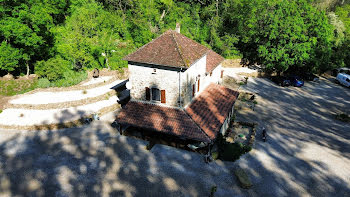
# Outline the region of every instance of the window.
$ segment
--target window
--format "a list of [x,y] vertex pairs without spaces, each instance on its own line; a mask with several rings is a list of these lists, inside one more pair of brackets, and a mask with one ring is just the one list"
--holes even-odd
[[345,81],[350,82],[350,79],[348,78],[345,79],[347,80]]
[[151,100],[158,101],[160,101],[160,90],[156,88],[152,88],[151,91]]

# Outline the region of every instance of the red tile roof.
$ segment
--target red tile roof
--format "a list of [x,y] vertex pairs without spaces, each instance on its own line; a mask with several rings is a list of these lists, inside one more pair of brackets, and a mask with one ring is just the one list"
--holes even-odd
[[209,57],[207,57],[210,63],[209,68],[213,69],[222,61],[223,57],[222,57],[213,51],[202,45],[190,39],[183,35],[172,30],[168,30],[160,36],[154,40],[143,46],[133,53],[125,57],[124,60],[142,63],[152,64],[157,65],[161,65],[173,67],[187,68],[191,66],[195,61],[202,57],[209,52]]
[[191,139],[206,142],[210,142],[209,138],[201,130],[191,119],[184,110],[152,104],[144,103],[140,102],[130,101],[121,111],[118,115],[116,119],[118,123],[122,124],[126,124],[137,127],[154,130],[163,133],[178,136],[187,139]]
[[192,119],[209,137],[212,141],[216,138],[226,118],[231,110],[237,98],[239,93],[223,86],[211,83],[200,95],[198,95],[186,109],[186,111]]
[[217,66],[225,60],[224,58],[212,50],[209,50],[209,52],[207,54],[206,71],[209,72],[213,71]]
[[199,141],[208,142],[215,140],[216,137],[227,116],[232,108],[235,101],[238,96],[238,92],[232,90],[216,84],[210,84],[185,110],[140,102],[130,101],[121,111],[117,116],[116,121],[121,124],[127,124],[133,126],[154,130],[159,132],[177,136],[187,139],[191,139]]

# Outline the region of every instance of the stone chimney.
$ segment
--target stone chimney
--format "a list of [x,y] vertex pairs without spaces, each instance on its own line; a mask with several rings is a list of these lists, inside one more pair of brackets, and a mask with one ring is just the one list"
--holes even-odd
[[180,33],[180,23],[176,23],[176,26],[175,31],[178,33]]

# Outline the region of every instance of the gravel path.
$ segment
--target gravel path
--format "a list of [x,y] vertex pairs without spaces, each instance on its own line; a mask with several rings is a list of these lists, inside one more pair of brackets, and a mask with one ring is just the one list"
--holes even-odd
[[[320,84],[308,84],[302,88],[281,88],[264,79],[253,79],[243,89],[259,93],[256,111],[241,111],[236,118],[248,121],[256,121],[267,128],[269,140],[265,143],[260,140],[260,131],[258,134],[255,149],[234,163],[217,161],[205,165],[202,155],[156,144],[151,151],[144,150],[147,142],[129,137],[121,136],[106,123],[97,121],[88,126],[57,131],[41,132],[0,131],[0,196],[193,196],[209,196],[212,185],[218,186],[215,196],[343,196],[350,196],[350,125],[334,120],[331,113],[350,106],[350,90],[322,80]],[[248,190],[240,189],[233,175],[233,169],[238,166],[246,168],[254,186]],[[112,117],[116,114],[108,114]]]
[[113,82],[105,85],[90,89],[87,89],[85,93],[83,90],[66,91],[52,92],[38,92],[33,94],[25,95],[16,99],[8,101],[10,102],[8,103],[17,104],[40,104],[59,103],[73,101],[80,100],[97,96],[102,95],[110,91],[112,87],[118,84],[124,80],[117,80]]
[[91,104],[83,105],[75,107],[71,107],[62,109],[36,110],[30,109],[17,109],[11,108],[3,110],[0,114],[0,125],[23,126],[37,125],[48,124],[62,123],[70,121],[74,121],[80,119],[82,116],[89,115],[98,111],[103,108],[113,105],[117,103],[118,97],[116,96],[111,96],[108,100],[104,100],[96,102]]
[[86,86],[99,83],[103,83],[102,82],[110,80],[113,76],[102,76],[98,78],[92,78],[88,81],[80,85],[82,86]]

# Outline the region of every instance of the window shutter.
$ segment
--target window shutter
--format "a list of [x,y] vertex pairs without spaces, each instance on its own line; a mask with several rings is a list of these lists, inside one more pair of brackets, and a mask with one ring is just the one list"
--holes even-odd
[[150,98],[150,90],[147,86],[146,89],[146,100],[148,100],[149,102]]
[[195,93],[195,84],[193,84],[192,87],[192,97],[194,97]]
[[198,79],[198,87],[197,92],[199,92],[200,88],[200,79]]
[[161,90],[161,103],[166,103],[166,99],[165,90]]
[[223,76],[224,70],[221,70],[221,78],[223,78]]

